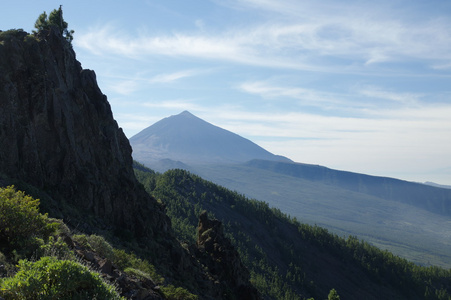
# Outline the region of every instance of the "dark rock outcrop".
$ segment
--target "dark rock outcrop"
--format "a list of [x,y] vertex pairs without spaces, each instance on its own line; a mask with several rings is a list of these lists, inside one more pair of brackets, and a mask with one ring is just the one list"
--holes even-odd
[[82,69],[81,65],[76,59],[71,45],[54,29],[32,36],[18,29],[1,33],[0,45],[0,175],[23,181],[45,191],[59,202],[62,198],[69,203],[100,218],[106,223],[132,232],[138,237],[152,236],[154,232],[166,233],[170,227],[169,220],[155,200],[148,196],[136,180],[132,167],[131,147],[126,137],[113,118],[112,112],[106,97],[98,87],[94,71]]
[[248,270],[241,261],[239,254],[228,238],[224,236],[222,223],[218,220],[210,220],[207,215],[205,211],[200,214],[198,227],[197,254],[204,265],[206,265],[211,275],[217,283],[221,285],[221,290],[224,294],[220,296],[231,299],[244,299],[249,300],[256,299],[260,299],[259,293],[250,283],[250,275]]

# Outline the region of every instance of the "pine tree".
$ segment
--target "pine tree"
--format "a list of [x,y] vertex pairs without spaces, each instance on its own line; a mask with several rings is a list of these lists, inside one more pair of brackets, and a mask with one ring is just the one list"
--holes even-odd
[[335,289],[331,289],[328,296],[328,300],[340,300],[340,297]]
[[67,41],[72,42],[73,38],[74,30],[68,30],[68,23],[64,21],[63,16],[62,6],[60,5],[59,9],[54,9],[48,17],[45,11],[39,16],[35,23],[35,28],[38,30],[33,32],[36,33],[42,30],[48,30],[52,25],[58,28],[62,36],[66,38]]

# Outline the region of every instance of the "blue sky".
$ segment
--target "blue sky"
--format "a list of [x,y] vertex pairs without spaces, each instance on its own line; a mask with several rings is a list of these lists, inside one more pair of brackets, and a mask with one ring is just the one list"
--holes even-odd
[[298,162],[317,164],[332,168],[422,182],[429,181],[451,185],[451,1],[379,1],[225,0],[183,1],[179,0],[135,1],[7,1],[2,2],[0,29],[22,28],[30,32],[38,15],[63,5],[64,18],[75,31],[73,45],[82,67],[95,70],[100,88],[110,101],[114,116],[128,137],[164,118],[187,110],[209,122],[250,139],[273,153],[286,156]]

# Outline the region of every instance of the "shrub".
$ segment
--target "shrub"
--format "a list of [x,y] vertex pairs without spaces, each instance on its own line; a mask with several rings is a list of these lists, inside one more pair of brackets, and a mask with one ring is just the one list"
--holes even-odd
[[84,247],[88,247],[91,248],[88,241],[88,236],[84,234],[74,234],[73,236],[72,234],[72,239],[76,242],[80,244],[80,245]]
[[115,258],[113,262],[121,269],[128,271],[135,269],[135,276],[138,271],[143,272],[140,274],[148,274],[153,281],[160,284],[164,282],[164,278],[158,274],[155,267],[146,260],[139,259],[134,253],[128,253],[123,250],[114,249],[114,258]]
[[70,236],[71,235],[71,231],[68,227],[64,222],[64,221],[60,219],[50,218],[49,217],[49,222],[55,229],[55,234],[60,235]]
[[172,285],[168,285],[161,288],[162,292],[166,298],[166,299],[173,300],[197,300],[198,296],[192,294],[185,289],[180,287],[176,287]]
[[15,190],[14,186],[10,186],[6,188],[0,188],[0,245],[4,245],[11,248],[18,246],[26,246],[32,236],[47,234],[52,230],[52,225],[47,222],[47,215],[43,215],[39,213],[39,200],[26,195],[24,192]]
[[75,255],[61,237],[54,238],[53,236],[50,236],[47,243],[42,243],[39,247],[35,253],[37,257],[50,256],[60,259],[68,259],[72,260],[75,259]]
[[100,255],[110,260],[114,261],[114,255],[113,248],[102,236],[94,235],[90,235],[87,239],[87,241],[93,250],[99,254]]
[[10,39],[14,37],[16,37],[18,38],[22,36],[26,36],[28,34],[22,29],[9,29],[11,30],[4,31],[0,31],[0,41],[2,41]]
[[99,274],[91,271],[86,267],[76,262],[68,260],[60,260],[50,257],[43,257],[38,262],[33,262],[22,260],[19,263],[19,270],[15,276],[11,278],[7,278],[0,282],[0,296],[6,300],[11,299],[23,300],[28,299],[95,299],[99,300],[106,299],[124,299],[119,296],[114,287],[106,283],[100,278]]
[[152,280],[151,276],[149,274],[137,269],[131,268],[127,268],[123,270],[125,271],[124,272],[130,275],[137,277],[137,278],[142,280],[145,279]]

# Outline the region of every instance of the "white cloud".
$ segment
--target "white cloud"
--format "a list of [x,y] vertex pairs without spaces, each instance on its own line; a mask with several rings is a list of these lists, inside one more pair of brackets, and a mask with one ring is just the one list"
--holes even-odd
[[270,81],[256,81],[252,82],[246,82],[238,86],[241,91],[252,94],[258,95],[264,98],[277,98],[294,99],[299,100],[298,104],[313,106],[335,108],[347,101],[339,99],[341,98],[341,96],[323,91],[299,87],[284,86],[271,83]]
[[281,20],[273,15],[279,13],[286,22],[274,22],[269,25],[260,26],[263,32],[268,32],[265,40],[271,43],[278,41],[286,46],[291,43],[301,49],[312,50],[308,54],[319,55],[325,55],[350,59],[363,60],[368,65],[380,62],[406,60],[404,59],[438,60],[451,59],[451,34],[448,29],[451,24],[451,19],[444,12],[440,17],[418,14],[413,19],[407,8],[398,8],[391,2],[350,1],[346,3],[342,2],[328,1],[320,2],[283,0],[277,1],[238,0],[232,2],[232,6],[268,12],[267,18],[275,20]]
[[155,76],[150,79],[149,80],[150,83],[169,83],[181,79],[198,75],[204,72],[197,70],[182,70],[184,71],[173,72],[175,73],[160,74]]
[[410,93],[402,93],[384,90],[382,88],[373,86],[367,86],[357,91],[359,94],[365,96],[365,97],[376,98],[393,101],[410,106],[415,105],[419,105],[420,100],[424,95],[420,94]]
[[202,30],[197,33],[176,32],[163,35],[147,35],[133,36],[131,32],[120,31],[110,25],[92,29],[88,32],[79,33],[75,41],[76,45],[98,55],[106,52],[133,58],[138,58],[154,55],[195,57],[201,59],[218,59],[253,65],[288,68],[316,70],[330,70],[334,65],[323,59],[336,58],[343,60],[339,65],[351,65],[355,62],[360,62],[362,67],[381,62],[413,60],[431,61],[433,65],[441,65],[443,60],[449,61],[451,57],[451,34],[449,30],[451,21],[445,18],[440,21],[418,20],[414,23],[395,19],[384,18],[380,16],[356,15],[350,9],[343,14],[322,14],[318,18],[293,20],[282,22],[277,19],[258,24],[251,24],[238,28],[225,28],[220,32],[206,32]]

